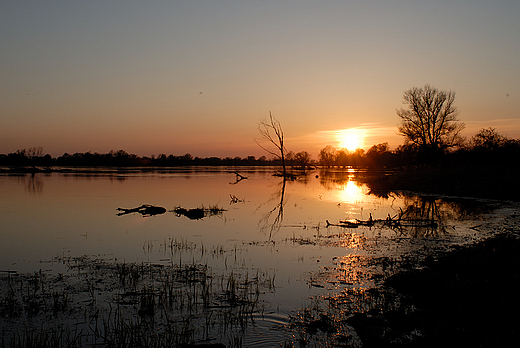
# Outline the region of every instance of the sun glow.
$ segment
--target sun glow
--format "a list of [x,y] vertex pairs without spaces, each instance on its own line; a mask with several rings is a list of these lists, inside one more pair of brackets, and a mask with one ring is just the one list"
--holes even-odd
[[363,191],[362,187],[358,185],[355,181],[349,180],[342,188],[338,190],[338,197],[341,202],[348,203],[354,203],[357,201],[362,200],[364,194]]
[[349,151],[354,151],[358,148],[363,148],[364,144],[364,134],[363,130],[353,128],[349,129],[346,129],[338,131],[337,139],[339,143],[339,147],[347,149]]

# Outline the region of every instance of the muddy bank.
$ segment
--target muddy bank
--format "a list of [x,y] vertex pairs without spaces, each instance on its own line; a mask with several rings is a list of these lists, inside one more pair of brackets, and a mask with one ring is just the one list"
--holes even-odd
[[468,248],[463,248],[447,253],[436,260],[430,258],[425,269],[396,274],[385,281],[385,288],[400,305],[388,311],[358,314],[349,319],[349,324],[354,327],[365,347],[393,346],[398,347],[423,347],[454,346],[477,347],[518,346],[519,340],[517,332],[520,322],[518,315],[520,308],[520,241],[518,231],[514,233],[507,231]]

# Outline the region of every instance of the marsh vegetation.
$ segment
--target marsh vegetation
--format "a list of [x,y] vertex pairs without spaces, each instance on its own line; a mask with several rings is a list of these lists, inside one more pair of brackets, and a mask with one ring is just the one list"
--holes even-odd
[[[274,276],[257,270],[253,273],[232,269],[222,273],[214,272],[208,265],[195,263],[169,265],[137,264],[80,257],[52,260],[66,265],[68,273],[53,275],[43,271],[30,274],[7,273],[0,278],[2,292],[0,306],[2,317],[2,345],[13,347],[48,347],[91,346],[122,347],[163,347],[214,341],[225,342],[227,346],[240,346],[241,337],[248,326],[254,324],[253,314],[263,313],[261,294],[273,290]],[[172,241],[168,247],[172,251],[192,247],[188,244]],[[215,254],[224,254],[224,250],[211,250]]]

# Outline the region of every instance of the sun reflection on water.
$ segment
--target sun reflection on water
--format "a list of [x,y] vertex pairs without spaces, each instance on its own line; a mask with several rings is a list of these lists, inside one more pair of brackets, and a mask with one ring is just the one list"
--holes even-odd
[[362,186],[358,185],[358,183],[350,179],[346,184],[338,185],[337,193],[339,202],[350,203],[354,203],[363,200],[364,195],[364,191]]

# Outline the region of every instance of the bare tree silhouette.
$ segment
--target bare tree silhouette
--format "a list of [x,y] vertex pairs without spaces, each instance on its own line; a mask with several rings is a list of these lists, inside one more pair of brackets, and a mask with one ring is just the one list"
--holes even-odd
[[37,146],[39,147],[33,146],[35,147],[30,147],[27,151],[27,156],[32,159],[43,156],[43,147],[41,146]]
[[405,104],[408,104],[408,109],[403,109],[397,110],[397,114],[401,120],[398,130],[401,135],[405,136],[406,142],[414,144],[418,146],[422,149],[434,152],[460,146],[464,140],[460,134],[466,125],[458,121],[458,111],[454,104],[455,96],[454,92],[439,91],[427,84],[422,88],[415,87],[404,92],[403,99]]
[[[270,111],[268,120],[260,120],[258,127],[261,137],[261,139],[255,139],[255,142],[263,149],[270,154],[276,157],[281,161],[282,169],[282,174],[285,178],[287,175],[285,160],[285,156],[287,151],[284,145],[284,135],[283,130],[279,121],[274,118]],[[268,143],[270,145],[264,145],[260,142],[263,141]]]

